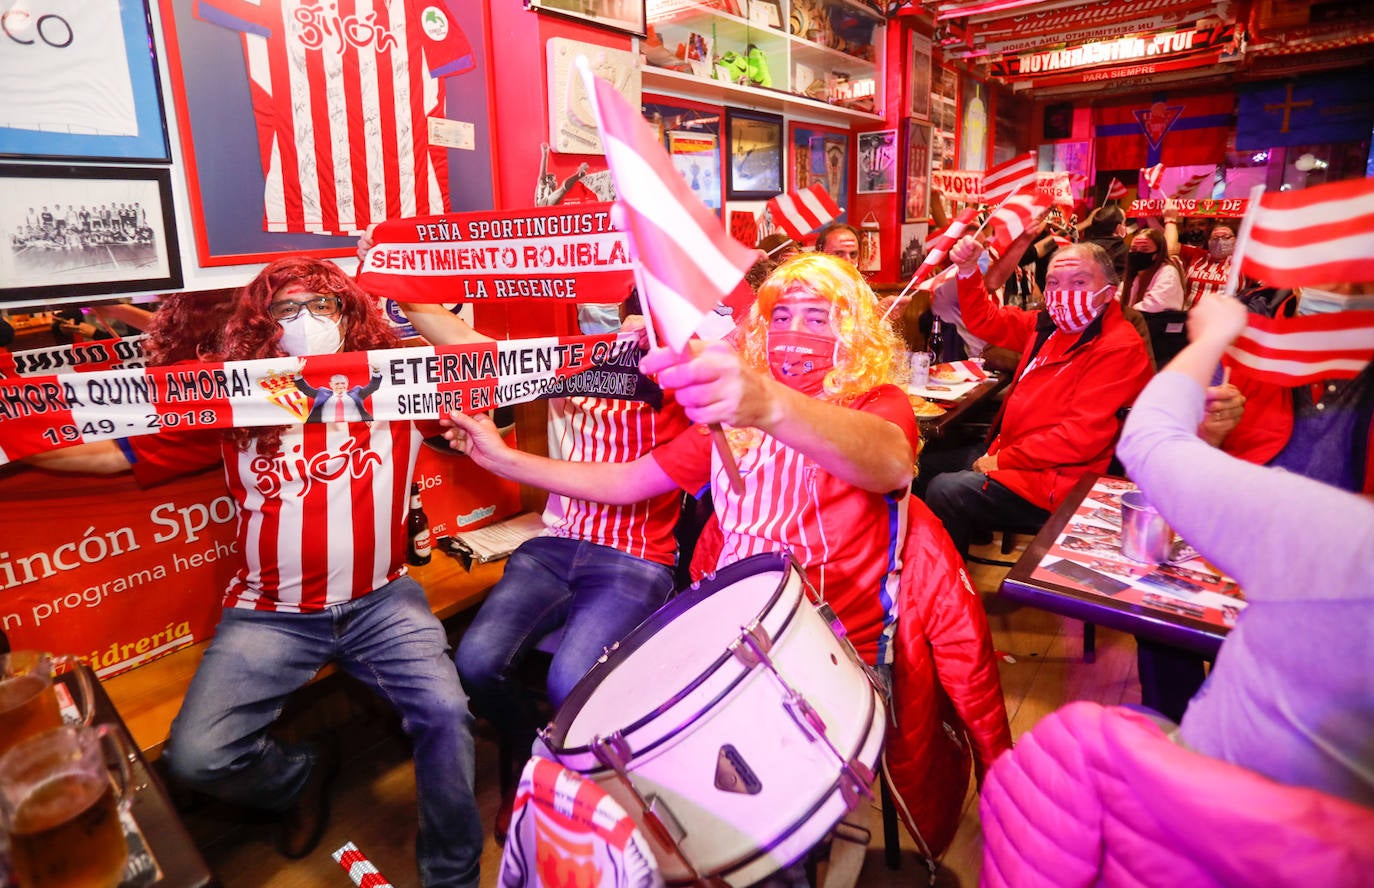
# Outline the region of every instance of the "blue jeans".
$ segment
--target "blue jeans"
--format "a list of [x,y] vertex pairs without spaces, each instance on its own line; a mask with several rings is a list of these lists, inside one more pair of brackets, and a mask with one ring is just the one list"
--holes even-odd
[[279,810],[288,807],[304,786],[314,760],[306,747],[280,745],[266,730],[280,715],[287,698],[330,659],[392,704],[413,744],[420,822],[417,855],[423,885],[477,888],[483,832],[473,792],[474,750],[467,700],[449,656],[446,636],[416,581],[405,576],[359,599],[313,614],[288,614],[227,608],[173,723],[166,759],[178,780],[232,803]]
[[556,708],[608,647],[625,636],[669,598],[673,590],[672,568],[601,545],[560,537],[537,537],[522,544],[509,558],[503,577],[488,594],[471,626],[461,636],[456,657],[458,671],[477,712],[490,720],[510,746],[522,753],[530,747],[538,726],[534,701],[512,673],[537,642],[560,626],[565,627],[547,677],[547,694]]

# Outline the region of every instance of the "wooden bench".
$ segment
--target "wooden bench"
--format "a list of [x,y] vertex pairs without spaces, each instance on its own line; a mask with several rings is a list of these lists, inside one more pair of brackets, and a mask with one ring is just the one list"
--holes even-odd
[[[135,741],[149,760],[159,756],[192,677],[209,643],[204,641],[106,680],[102,684]],[[479,604],[504,571],[504,561],[473,565],[471,571],[464,569],[456,559],[436,553],[429,565],[410,568],[411,575],[424,587],[434,612],[441,621]],[[315,681],[335,671],[333,664],[327,664],[315,677]]]

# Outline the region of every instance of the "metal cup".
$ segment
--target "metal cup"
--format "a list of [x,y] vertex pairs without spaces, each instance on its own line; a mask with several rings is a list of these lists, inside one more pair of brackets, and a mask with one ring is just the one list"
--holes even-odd
[[1123,494],[1121,498],[1122,525],[1121,532],[1121,551],[1128,559],[1149,564],[1158,564],[1167,561],[1172,550],[1173,532],[1163,518],[1146,500],[1140,491],[1131,491]]

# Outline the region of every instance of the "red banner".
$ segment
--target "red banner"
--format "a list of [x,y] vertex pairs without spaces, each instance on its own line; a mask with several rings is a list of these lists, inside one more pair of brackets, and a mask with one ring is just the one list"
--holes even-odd
[[1055,49],[1030,51],[1004,56],[992,64],[992,74],[1003,79],[1035,78],[1068,71],[1107,65],[1122,67],[1150,63],[1172,57],[1199,54],[1209,50],[1217,50],[1230,43],[1234,36],[1234,24],[1212,26],[1197,25],[1154,34],[1133,34],[1112,40],[1092,42]]
[[86,372],[126,367],[140,367],[144,365],[143,339],[142,335],[118,339],[103,340],[15,352],[0,348],[0,381],[17,377],[57,374],[68,372]]
[[374,230],[374,244],[359,266],[358,283],[370,293],[404,302],[456,302],[524,299],[581,302],[618,302],[626,298],[633,283],[633,268],[625,235],[611,224],[610,202],[495,212],[461,213],[384,222]]
[[[1221,199],[1197,199],[1181,198],[1174,201],[1183,217],[1205,217],[1238,218],[1246,214],[1249,201],[1241,198]],[[1165,203],[1165,199],[1136,199],[1131,202],[1127,215],[1131,217],[1161,216]]]

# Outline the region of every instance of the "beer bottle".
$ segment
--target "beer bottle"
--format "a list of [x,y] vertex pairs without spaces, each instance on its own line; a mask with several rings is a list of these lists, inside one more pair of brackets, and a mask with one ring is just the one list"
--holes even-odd
[[943,362],[944,352],[944,339],[941,320],[936,316],[933,321],[927,349],[932,355],[932,365]]
[[406,561],[412,565],[423,565],[430,562],[432,555],[432,545],[429,521],[422,507],[418,482],[412,482],[409,509],[406,520],[406,525],[409,541]]

